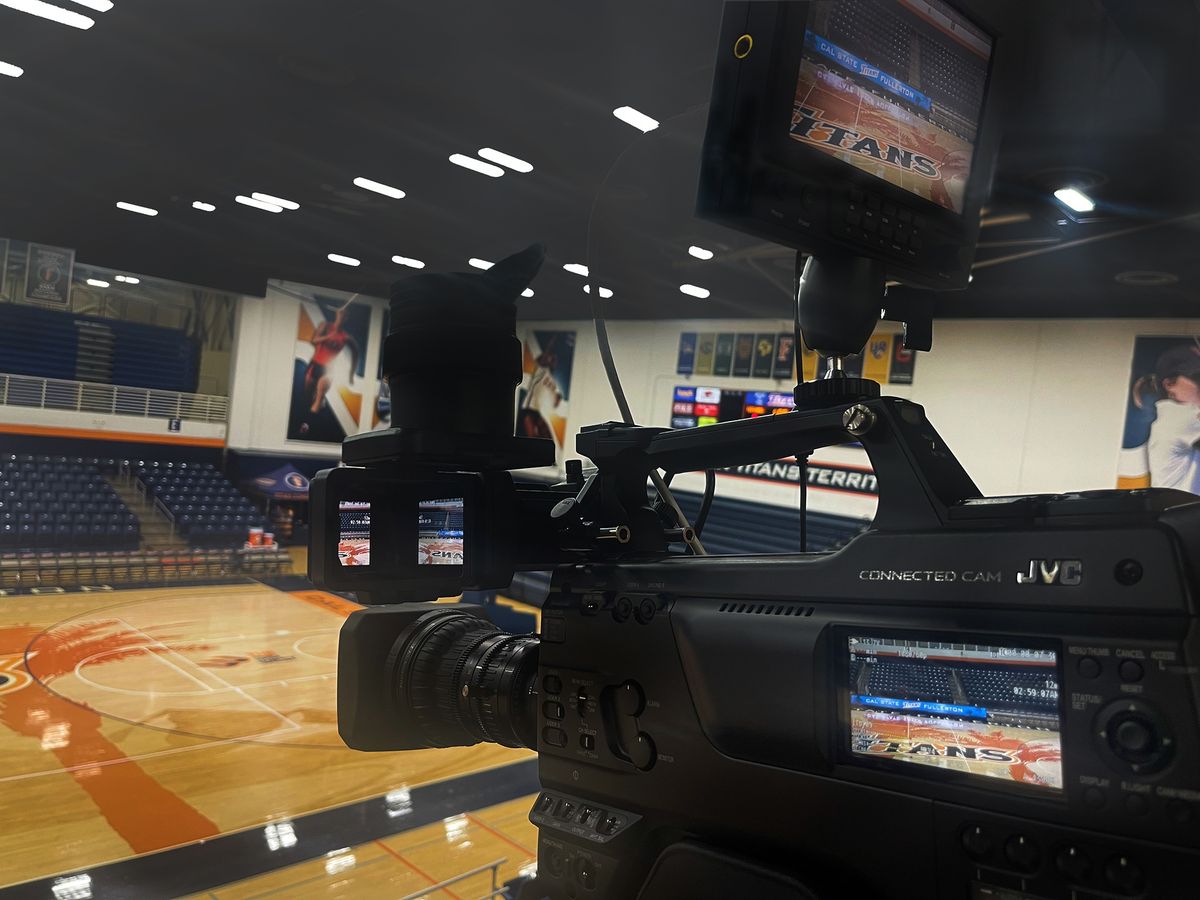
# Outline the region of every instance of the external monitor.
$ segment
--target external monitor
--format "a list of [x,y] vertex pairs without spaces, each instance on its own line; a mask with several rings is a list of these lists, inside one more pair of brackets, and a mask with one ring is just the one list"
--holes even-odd
[[884,260],[888,277],[915,286],[939,289],[965,288],[978,234],[981,206],[990,188],[997,138],[989,95],[996,52],[996,35],[956,3],[945,0],[819,0],[815,2],[733,2],[726,4],[702,164],[698,208],[703,217],[817,256],[852,255]]

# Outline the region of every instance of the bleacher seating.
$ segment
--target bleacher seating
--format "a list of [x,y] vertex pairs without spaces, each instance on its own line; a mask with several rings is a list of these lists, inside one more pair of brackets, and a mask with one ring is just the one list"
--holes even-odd
[[0,457],[0,550],[137,549],[140,536],[140,524],[100,472],[102,468],[112,471],[113,461],[93,458],[3,453]]
[[[702,537],[705,548],[711,554],[787,553],[800,551],[800,513],[798,508],[777,506],[725,497],[718,495],[714,498]],[[838,549],[870,524],[860,520],[809,511],[807,522],[807,551],[814,552]],[[702,495],[674,489],[673,495],[690,522],[695,522],[700,508]]]
[[211,463],[139,461],[135,463],[134,474],[146,488],[147,495],[160,502],[174,522],[178,533],[193,546],[204,547],[241,545],[252,527],[267,527],[261,514]]
[[895,662],[875,662],[871,667],[867,691],[873,695],[906,700],[918,700],[949,703],[954,701],[948,668],[921,663]]

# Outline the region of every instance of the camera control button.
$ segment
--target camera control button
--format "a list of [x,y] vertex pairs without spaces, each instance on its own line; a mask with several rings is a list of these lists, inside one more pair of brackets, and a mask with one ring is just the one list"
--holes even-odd
[[594,751],[595,747],[595,736],[588,734],[581,734],[579,740],[580,748],[586,751]]
[[1077,662],[1077,672],[1083,677],[1089,679],[1097,678],[1101,673],[1101,664],[1095,657],[1089,656],[1084,656]]
[[635,717],[641,714],[645,704],[643,691],[635,681],[626,681],[615,690],[615,704],[617,712],[621,715]]
[[561,692],[563,685],[561,680],[558,676],[552,675],[547,675],[543,680],[543,687],[546,692],[550,694],[557,694]]
[[655,745],[649,735],[644,732],[639,732],[628,748],[630,760],[636,768],[645,771],[653,767],[657,757]]
[[590,891],[595,889],[596,885],[596,872],[594,862],[587,857],[580,857],[577,861],[575,867],[575,879],[584,889]]
[[965,850],[970,857],[976,860],[981,860],[990,856],[994,847],[994,842],[989,832],[981,826],[969,826],[962,832],[962,843]]
[[1103,809],[1107,802],[1107,793],[1102,789],[1095,786],[1089,786],[1084,790],[1083,797],[1085,805],[1089,808],[1095,810]]
[[1005,858],[1015,868],[1023,872],[1032,872],[1037,870],[1041,861],[1041,853],[1036,842],[1023,835],[1014,835],[1006,841],[1004,851]]
[[1073,883],[1087,882],[1091,877],[1093,867],[1091,860],[1087,853],[1077,846],[1069,845],[1062,848],[1056,856],[1056,867],[1063,876]]
[[564,731],[560,728],[547,726],[543,729],[542,734],[543,740],[548,744],[555,747],[564,747],[567,741],[567,737]]
[[565,712],[562,704],[554,701],[546,701],[543,705],[543,709],[545,716],[549,719],[560,720],[564,718]]
[[623,826],[624,822],[620,816],[614,814],[610,814],[600,818],[595,829],[602,835],[608,836],[615,833]]
[[1144,673],[1143,666],[1137,660],[1131,659],[1125,659],[1119,664],[1118,673],[1122,681],[1128,683],[1136,682],[1141,680]]
[[1141,891],[1145,882],[1145,877],[1141,868],[1137,863],[1125,856],[1113,856],[1107,863],[1105,870],[1105,877],[1109,885],[1121,892],[1133,894]]

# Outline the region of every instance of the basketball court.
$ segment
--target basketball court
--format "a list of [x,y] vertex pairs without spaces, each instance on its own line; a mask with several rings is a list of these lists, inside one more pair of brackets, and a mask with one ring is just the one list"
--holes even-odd
[[[254,582],[240,584],[5,597],[0,605],[0,751],[3,755],[0,887],[43,897],[47,878],[56,896],[109,876],[169,848],[221,846],[220,854],[242,861],[228,870],[255,873],[221,888],[219,862],[208,860],[202,882],[218,897],[247,897],[285,889],[296,897],[323,891],[332,877],[354,896],[406,896],[480,868],[480,872],[458,884],[463,896],[479,896],[532,862],[536,840],[527,816],[532,788],[532,753],[493,746],[367,755],[344,748],[336,732],[335,685],[337,632],[354,603],[312,589],[292,593]],[[319,852],[310,841],[314,815],[354,817],[363,803],[386,809],[370,840]],[[414,828],[424,815],[418,798],[448,789],[454,795],[451,814]],[[462,777],[488,780],[480,805]],[[356,830],[321,826],[321,833],[351,835]],[[301,850],[306,862],[288,865]]]

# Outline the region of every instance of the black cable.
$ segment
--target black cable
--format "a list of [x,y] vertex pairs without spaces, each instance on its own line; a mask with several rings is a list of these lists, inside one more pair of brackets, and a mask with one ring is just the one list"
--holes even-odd
[[715,471],[708,468],[705,472],[705,490],[698,515],[693,525],[694,530],[697,536],[701,535],[711,508],[715,492]]
[[800,466],[800,530],[801,552],[807,552],[807,468],[810,454],[804,454],[803,457],[797,456],[797,461]]

